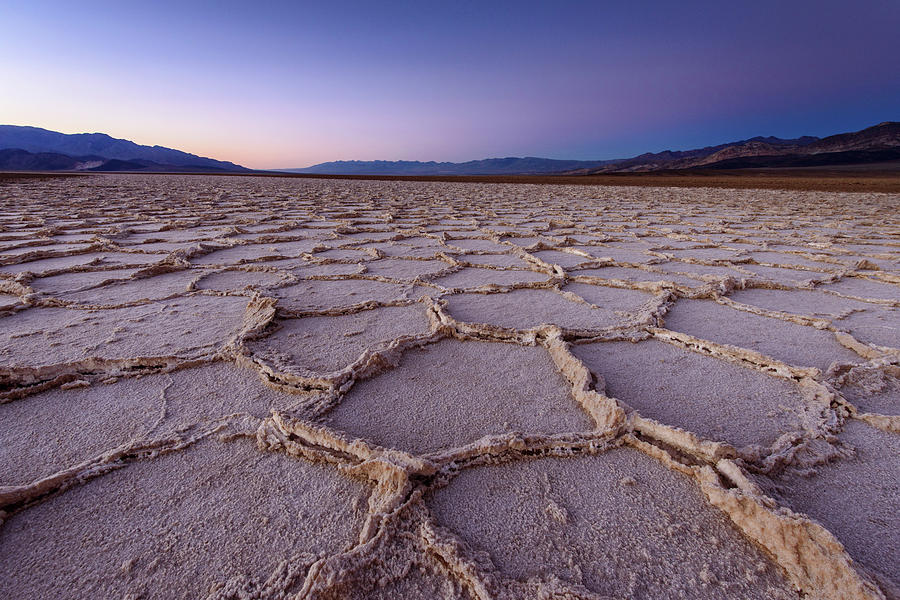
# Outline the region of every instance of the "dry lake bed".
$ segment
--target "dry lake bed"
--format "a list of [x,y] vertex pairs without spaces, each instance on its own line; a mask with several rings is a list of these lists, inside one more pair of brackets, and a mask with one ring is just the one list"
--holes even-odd
[[254,177],[112,175],[73,178],[13,180],[0,184],[0,598],[610,598],[900,599],[900,195],[824,192],[325,180]]

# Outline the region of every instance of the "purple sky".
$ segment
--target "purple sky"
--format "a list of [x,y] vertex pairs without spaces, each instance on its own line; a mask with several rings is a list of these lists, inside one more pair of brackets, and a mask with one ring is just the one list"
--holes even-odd
[[358,2],[159,2],[6,2],[0,5],[0,123],[32,125],[69,133],[98,131],[146,144],[158,144],[260,168],[297,167],[338,159],[466,160],[500,156],[606,159],[665,149],[684,149],[761,135],[828,135],[900,118],[900,4],[897,0],[706,2]]

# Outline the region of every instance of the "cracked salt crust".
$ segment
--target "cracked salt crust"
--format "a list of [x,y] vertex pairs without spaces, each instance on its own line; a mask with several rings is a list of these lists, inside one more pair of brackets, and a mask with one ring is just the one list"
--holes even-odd
[[[368,439],[379,445],[421,454],[465,445],[487,435],[515,431],[550,434],[591,429],[590,421],[579,409],[564,380],[556,371],[544,348],[482,342],[463,342],[447,340],[405,353],[398,367],[373,379],[360,381],[327,417],[328,425],[356,437]],[[391,406],[390,412],[379,411],[380,406]]]
[[836,374],[836,379],[834,383],[843,396],[863,412],[887,415],[900,415],[900,365],[886,365],[879,367],[857,367],[849,369],[845,372]]
[[802,421],[806,411],[816,409],[807,406],[799,388],[791,382],[655,340],[638,342],[608,342],[573,346],[573,351],[606,385],[605,393],[628,404],[642,415],[670,425],[691,431],[707,439],[724,441],[738,448],[751,445],[768,447],[784,434],[803,429]]
[[280,327],[272,334],[258,341],[248,344],[251,351],[261,358],[266,358],[281,370],[292,370],[298,373],[328,373],[339,370],[353,363],[367,349],[400,337],[427,333],[430,327],[424,306],[420,305],[394,307],[383,307],[339,316],[312,316],[296,319],[285,319],[279,323]]
[[[225,588],[242,589],[247,583],[261,586],[282,561],[309,566],[318,556],[330,554],[352,545],[364,519],[366,487],[323,466],[256,450],[250,441],[225,443],[206,442],[148,460],[139,460],[13,517],[0,529],[0,567],[5,574],[0,588],[7,597],[28,598],[142,597],[151,598],[198,598]],[[293,578],[302,580],[305,568]]]
[[900,451],[900,437],[855,421],[848,421],[838,439],[844,444],[849,455],[841,460],[818,466],[814,472],[801,476],[789,474],[769,480],[761,480],[763,486],[772,488],[772,496],[794,509],[806,513],[836,534],[855,558],[879,581],[889,598],[897,597],[900,592],[900,574],[897,569],[900,559],[900,547],[897,543],[897,532],[900,527],[900,476],[896,464]]
[[381,259],[366,264],[366,273],[372,275],[377,275],[395,279],[403,279],[410,280],[436,274],[452,267],[449,263],[433,260],[413,260]]
[[488,553],[491,562],[501,575],[521,582],[558,579],[578,596],[596,594],[607,597],[778,598],[794,598],[791,587],[775,564],[736,530],[722,513],[704,504],[700,490],[686,476],[673,472],[638,451],[621,447],[596,456],[561,459],[528,460],[467,470],[429,495],[426,501],[438,522],[474,548]]
[[0,597],[411,598],[718,597],[898,598],[896,499],[900,288],[900,229],[896,196],[767,191],[344,181],[217,177],[112,175],[2,184],[0,239],[0,566]]
[[859,360],[859,356],[852,351],[840,345],[831,332],[746,312],[706,300],[683,300],[675,304],[665,316],[665,326],[669,329],[723,344],[750,349],[794,365],[814,367],[824,371],[834,362],[853,362]]
[[35,307],[9,316],[5,321],[7,337],[0,341],[0,354],[6,366],[42,366],[72,362],[80,359],[167,356],[193,357],[201,353],[214,352],[228,334],[236,331],[241,323],[248,300],[241,297],[211,297],[194,296],[165,302],[142,304],[132,307],[97,310],[79,310]]
[[346,280],[309,280],[278,290],[280,305],[289,310],[297,312],[319,311],[331,308],[348,307],[372,301],[383,303],[403,299],[408,288],[403,285],[358,279],[348,279]]
[[[616,314],[611,306],[593,307],[586,301],[581,302],[568,298],[553,290],[535,289],[519,289],[503,294],[461,294],[448,297],[449,313],[457,320],[475,323],[487,323],[495,326],[520,329],[530,329],[540,325],[553,323],[565,328],[576,329],[595,329],[614,326],[623,322],[628,318]],[[512,311],[510,302],[518,308]]]
[[454,272],[432,279],[432,282],[447,289],[469,289],[487,286],[495,286],[500,287],[539,282],[549,280],[549,275],[532,271],[520,270],[501,270],[466,267]]
[[17,425],[0,431],[0,485],[23,485],[90,460],[108,450],[136,439],[148,439],[201,424],[213,423],[243,412],[263,419],[274,408],[286,409],[297,401],[297,397],[267,388],[255,374],[226,363],[214,363],[164,374],[153,374],[138,378],[128,378],[69,390],[53,389],[16,401],[0,405],[0,420]]

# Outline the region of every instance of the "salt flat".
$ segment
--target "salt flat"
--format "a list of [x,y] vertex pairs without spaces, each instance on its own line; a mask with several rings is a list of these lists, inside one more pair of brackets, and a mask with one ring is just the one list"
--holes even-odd
[[900,195],[826,192],[300,179],[251,177],[108,175],[76,178],[9,180],[0,189],[0,598],[47,598],[900,598]]

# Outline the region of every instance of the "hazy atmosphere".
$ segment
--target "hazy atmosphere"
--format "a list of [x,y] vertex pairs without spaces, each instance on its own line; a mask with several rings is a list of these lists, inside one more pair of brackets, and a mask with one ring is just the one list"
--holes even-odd
[[0,76],[7,84],[0,98],[0,122],[36,126],[67,133],[102,132],[142,144],[167,146],[256,168],[301,167],[324,161],[358,159],[463,161],[498,156],[536,156],[575,159],[609,159],[662,150],[692,148],[763,135],[791,137],[852,131],[895,118],[900,101],[900,3],[870,0],[851,4],[835,1],[727,3],[716,2],[566,3],[409,2],[243,3],[6,2],[0,8],[0,50],[11,59],[0,62]]

